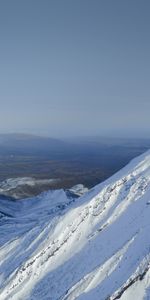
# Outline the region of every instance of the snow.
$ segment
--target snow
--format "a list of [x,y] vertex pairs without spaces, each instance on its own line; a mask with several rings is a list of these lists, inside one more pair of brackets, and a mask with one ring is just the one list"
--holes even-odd
[[16,178],[12,178],[6,179],[6,180],[1,182],[0,185],[0,190],[1,192],[11,190],[9,189],[13,189],[19,186],[26,185],[33,186],[41,184],[48,184],[54,181],[54,179],[37,179],[30,177],[18,177]]
[[60,180],[58,179],[36,179],[32,177],[18,177],[16,178],[10,178],[0,182],[0,194],[4,195],[9,196],[9,195],[16,199],[23,198],[22,194],[23,195],[26,194],[24,190],[23,191],[23,187],[30,187],[43,186],[50,185]]
[[86,187],[82,184],[78,184],[69,189],[69,191],[78,196],[82,196],[83,195],[87,192],[88,192],[88,188]]
[[[149,270],[146,275],[144,279],[141,281],[139,281],[135,283],[128,289],[127,289],[120,299],[123,300],[131,300],[135,299],[138,300],[142,299],[146,299],[147,290],[148,289],[146,288],[150,286],[150,270]],[[148,296],[147,294],[147,299],[150,299]]]
[[149,203],[150,199],[150,150],[134,160],[128,165],[103,183],[88,191],[82,196],[76,199],[68,198],[66,193],[62,190],[45,192],[37,197],[20,201],[0,200],[1,225],[0,240],[0,300],[19,299],[34,300],[38,299],[47,300],[70,300],[77,299],[84,300],[92,299],[96,300],[115,299],[127,300],[136,299],[149,299],[150,291],[150,207]]

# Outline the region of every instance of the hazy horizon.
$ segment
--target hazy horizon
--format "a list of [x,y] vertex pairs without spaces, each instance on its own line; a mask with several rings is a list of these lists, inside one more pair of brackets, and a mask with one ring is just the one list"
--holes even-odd
[[148,140],[150,139],[150,135],[149,134],[141,135],[135,133],[126,134],[125,132],[123,133],[121,132],[120,134],[116,132],[110,133],[112,132],[110,132],[103,134],[94,134],[90,135],[86,134],[82,135],[83,134],[77,135],[64,135],[66,134],[59,136],[60,135],[55,135],[37,132],[36,131],[30,132],[23,131],[13,132],[15,131],[1,132],[0,130],[0,135],[6,135],[10,136],[11,135],[18,135],[23,136],[23,135],[39,137],[49,138],[61,140],[80,140],[81,138],[86,139],[98,138],[107,139],[127,139],[140,140],[145,139],[143,140]]
[[12,1],[8,0],[0,3],[0,28],[1,48],[0,65],[1,63],[0,76],[1,87],[0,92],[0,133],[8,133],[13,132],[34,134],[60,138],[72,136],[108,136],[150,138],[150,124],[149,120],[150,102],[149,96],[150,60],[149,61],[150,46],[149,35],[150,21],[149,16],[150,4],[148,0],[143,2],[134,0],[120,1],[78,0],[74,1],[44,0],[21,1],[17,0]]

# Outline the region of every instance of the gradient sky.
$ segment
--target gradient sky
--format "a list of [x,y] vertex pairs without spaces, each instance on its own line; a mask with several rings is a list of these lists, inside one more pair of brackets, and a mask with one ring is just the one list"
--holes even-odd
[[0,132],[23,132],[41,134],[52,136],[91,135],[105,135],[148,136],[150,132],[150,8],[149,0],[58,0],[0,0]]

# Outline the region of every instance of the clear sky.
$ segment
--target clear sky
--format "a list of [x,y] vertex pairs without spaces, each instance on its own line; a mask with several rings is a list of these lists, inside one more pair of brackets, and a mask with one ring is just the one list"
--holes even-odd
[[41,134],[58,137],[76,135],[105,135],[148,136],[150,132],[150,10],[150,0],[36,0],[0,0],[0,132],[23,132]]

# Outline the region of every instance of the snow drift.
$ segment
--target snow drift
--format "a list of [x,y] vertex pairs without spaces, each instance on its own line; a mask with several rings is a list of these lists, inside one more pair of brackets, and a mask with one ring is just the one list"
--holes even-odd
[[16,299],[71,300],[75,299],[86,300],[90,299],[99,300],[107,300],[124,299],[133,300],[150,299],[150,173],[150,151],[133,160],[133,161],[123,169],[109,179],[89,191],[79,198],[68,198],[66,193],[62,190],[44,193],[37,197],[18,202],[5,199],[0,199],[0,220],[1,224],[0,239],[0,300]]

